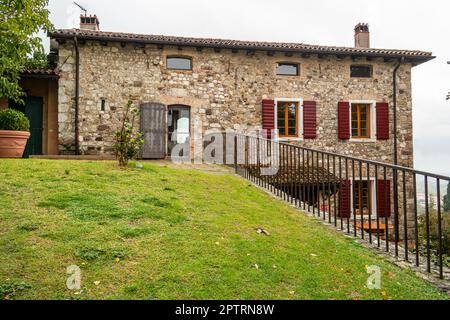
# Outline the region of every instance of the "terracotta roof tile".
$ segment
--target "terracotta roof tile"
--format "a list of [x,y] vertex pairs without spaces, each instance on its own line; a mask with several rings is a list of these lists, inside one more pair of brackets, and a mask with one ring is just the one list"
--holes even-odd
[[361,48],[312,45],[300,43],[291,43],[271,42],[249,41],[220,39],[180,37],[157,35],[149,35],[113,32],[96,31],[75,29],[59,29],[49,34],[52,38],[66,39],[71,38],[76,36],[80,39],[99,41],[137,42],[153,44],[202,47],[208,47],[230,49],[279,51],[288,51],[317,54],[328,54],[360,56],[385,57],[395,58],[404,57],[418,63],[425,62],[434,58],[431,52],[427,52],[415,50],[389,49]]
[[57,77],[59,74],[58,70],[49,68],[50,69],[37,68],[35,69],[26,69],[21,72],[22,75],[37,76],[53,76]]

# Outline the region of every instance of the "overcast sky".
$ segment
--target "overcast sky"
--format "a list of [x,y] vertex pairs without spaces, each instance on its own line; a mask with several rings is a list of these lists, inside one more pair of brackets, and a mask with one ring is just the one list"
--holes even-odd
[[[413,96],[415,168],[450,175],[450,101],[445,100],[447,93],[450,89],[450,65],[446,65],[450,58],[450,2],[439,0],[348,0],[344,1],[328,0],[305,1],[301,0],[229,0],[223,1],[201,0],[78,0],[90,13],[99,16],[101,30],[151,34],[271,41],[295,42],[326,45],[353,46],[353,27],[359,22],[368,22],[371,28],[371,45],[375,48],[416,49],[433,52],[437,59],[413,69]],[[70,28],[79,26],[79,10],[68,0],[50,0],[51,19],[56,28]]]

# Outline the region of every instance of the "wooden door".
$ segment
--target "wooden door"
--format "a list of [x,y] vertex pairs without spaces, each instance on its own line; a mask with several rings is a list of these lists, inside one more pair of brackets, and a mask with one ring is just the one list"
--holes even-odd
[[12,108],[22,112],[26,115],[30,122],[30,133],[31,135],[27,143],[24,153],[23,157],[27,158],[31,155],[43,155],[43,97],[30,97],[25,98],[25,105],[14,104],[11,106]]
[[163,159],[166,157],[167,117],[167,108],[165,105],[157,103],[146,103],[141,106],[141,130],[144,140],[144,144],[141,155],[143,159]]

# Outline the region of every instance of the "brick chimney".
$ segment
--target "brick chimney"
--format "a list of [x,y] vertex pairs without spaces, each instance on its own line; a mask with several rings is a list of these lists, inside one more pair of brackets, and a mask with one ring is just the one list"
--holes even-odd
[[365,23],[360,23],[355,26],[355,47],[358,48],[370,48],[370,36],[369,25]]
[[92,16],[93,15],[81,15],[80,18],[80,29],[85,30],[89,30],[98,31],[100,30],[99,25],[99,20],[96,15]]

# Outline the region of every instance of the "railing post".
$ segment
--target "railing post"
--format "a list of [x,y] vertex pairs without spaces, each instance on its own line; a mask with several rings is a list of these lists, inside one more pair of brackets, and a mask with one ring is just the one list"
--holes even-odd
[[394,188],[393,192],[394,200],[394,213],[395,233],[395,244],[394,242],[395,248],[395,254],[397,257],[399,252],[398,247],[399,243],[400,239],[399,240],[400,235],[399,222],[399,216],[398,195],[399,197],[398,190],[398,173],[397,169],[393,169],[393,180]]
[[438,250],[439,270],[440,278],[443,279],[443,249],[442,228],[442,222],[441,203],[440,178],[436,179],[437,187],[437,207],[438,237]]

